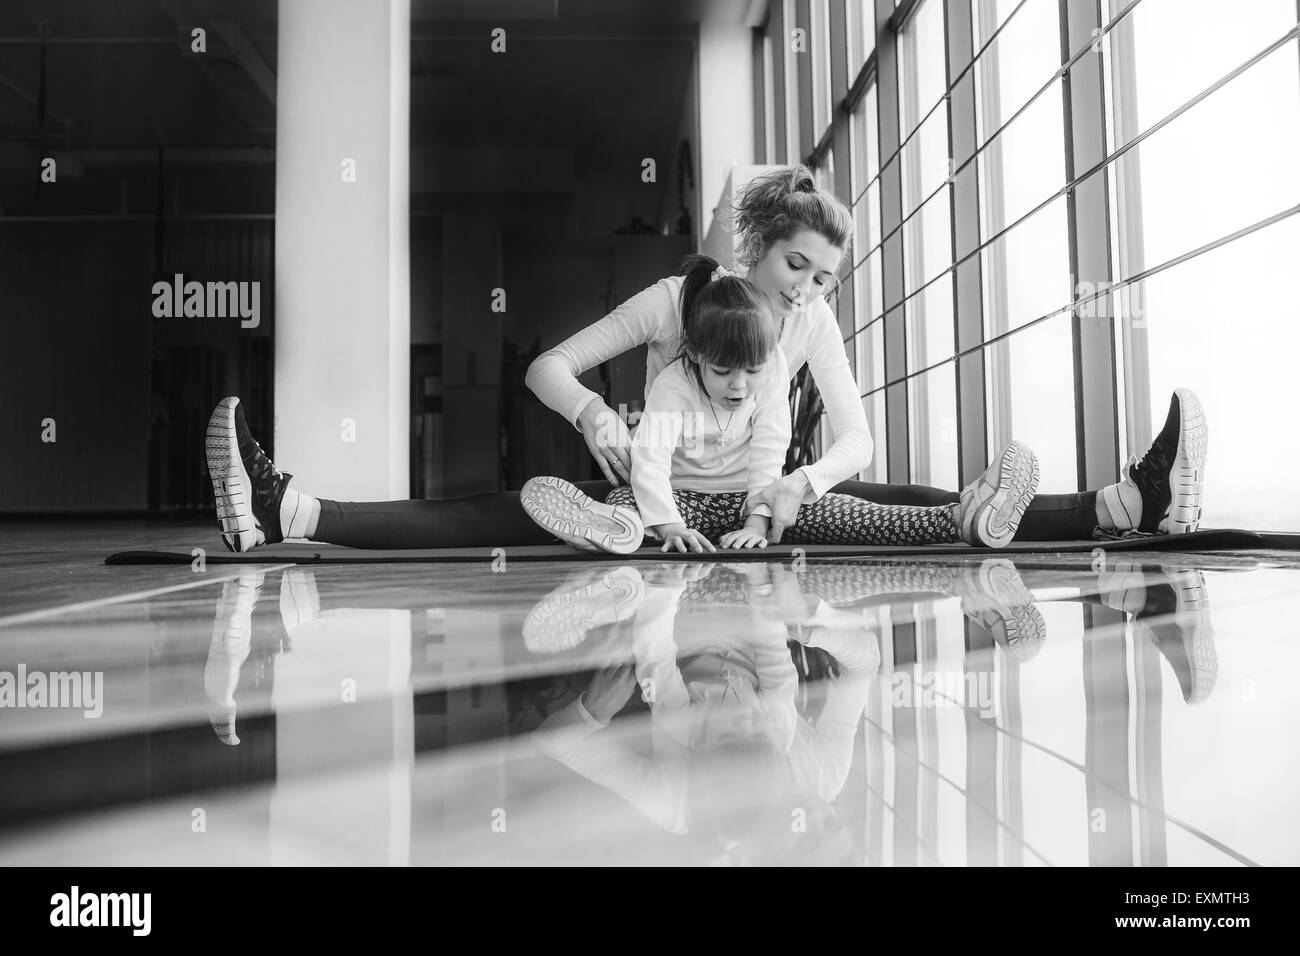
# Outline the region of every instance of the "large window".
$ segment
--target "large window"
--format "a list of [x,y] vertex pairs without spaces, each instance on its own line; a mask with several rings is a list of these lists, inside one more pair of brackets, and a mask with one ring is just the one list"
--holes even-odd
[[785,64],[785,148],[789,163],[801,161],[803,157],[800,142],[800,57],[811,55],[806,36],[798,43],[796,31],[801,28],[796,17],[798,3],[794,0],[780,0],[782,6],[785,26],[783,47]]
[[1021,5],[1000,0],[971,0],[972,41],[979,208],[981,302],[985,347],[987,450],[989,461],[1013,438],[1026,442],[1038,454],[1044,490],[1070,490],[1077,486],[1077,469],[1071,313],[1072,286],[1065,179],[1064,80],[1053,78],[1061,66],[1058,0],[1027,0]]
[[874,85],[869,88],[850,121],[849,132],[853,163],[852,187],[855,234],[854,264],[848,281],[853,284],[856,313],[852,327],[851,354],[868,421],[875,443],[873,458],[863,475],[864,480],[884,482],[888,479],[885,405],[884,322],[884,302],[881,243],[877,92]]
[[1300,258],[1300,224],[1292,214],[1300,203],[1300,72],[1295,31],[1298,10],[1293,0],[1259,0],[1229,9],[1207,0],[1145,0],[1115,24],[1106,40],[1108,141],[1116,173],[1111,189],[1113,270],[1119,283],[1152,273],[1113,295],[1118,340],[1122,343],[1126,424],[1120,439],[1127,453],[1140,455],[1163,421],[1174,387],[1191,387],[1205,404],[1210,430],[1204,519],[1210,525],[1300,532],[1300,506],[1290,485],[1300,460],[1296,443],[1278,439],[1277,422],[1289,413],[1295,356],[1300,353],[1300,312],[1292,279]]
[[909,412],[909,466],[911,481],[948,488],[959,486],[954,352],[953,247],[950,213],[947,82],[944,5],[938,0],[923,3],[898,37],[900,151],[892,161],[901,166],[904,320]]
[[[772,137],[787,162],[802,159],[799,103],[811,104],[813,142],[838,144],[813,156],[820,178],[851,206],[855,240],[835,305],[877,449],[865,479],[922,482],[957,489],[1015,437],[1039,454],[1044,492],[1065,492],[1114,480],[1125,457],[1142,454],[1162,424],[1173,388],[1190,386],[1205,402],[1211,433],[1203,524],[1300,532],[1300,506],[1287,485],[1300,463],[1300,450],[1274,433],[1300,346],[1300,307],[1290,287],[1300,249],[1300,38],[1295,0],[1256,0],[1236,6],[1213,0],[1104,0],[1096,6],[1047,0],[924,0],[900,5],[882,22],[876,4],[857,0],[781,0],[770,6],[768,41],[787,52],[770,74],[777,85]],[[788,43],[798,10],[806,10],[812,30],[803,69]],[[798,77],[811,77],[811,93],[799,98]]]

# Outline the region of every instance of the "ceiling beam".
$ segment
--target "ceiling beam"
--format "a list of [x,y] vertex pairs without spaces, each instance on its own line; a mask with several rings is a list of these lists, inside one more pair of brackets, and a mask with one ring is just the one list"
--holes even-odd
[[[229,19],[213,19],[192,0],[157,0],[158,5],[176,24],[178,35],[177,41],[189,59],[209,78],[216,89],[246,121],[250,127],[266,126],[266,105],[270,106],[273,117],[276,100],[275,75],[243,29]],[[190,31],[200,26],[220,38],[227,48],[223,53],[241,69],[256,93],[237,83],[232,83],[230,75],[218,69],[210,46],[206,54],[189,54]],[[265,103],[257,102],[264,97]]]
[[276,78],[274,72],[258,50],[251,39],[239,24],[230,19],[219,19],[212,21],[213,28],[225,42],[236,61],[245,71],[273,108],[276,104]]

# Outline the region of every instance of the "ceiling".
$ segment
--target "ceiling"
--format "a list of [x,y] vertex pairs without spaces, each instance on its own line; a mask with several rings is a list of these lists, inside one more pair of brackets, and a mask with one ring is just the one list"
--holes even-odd
[[[8,0],[0,6],[0,167],[29,160],[33,150],[95,151],[104,160],[112,150],[219,147],[274,147],[277,4],[270,0]],[[708,0],[412,0],[412,146],[567,146],[596,153],[625,148],[645,150],[675,136],[693,55],[696,25]],[[196,24],[208,27],[208,53],[199,57],[189,51],[189,29]],[[493,25],[506,27],[509,57],[491,53],[487,37]],[[39,110],[44,73],[44,114]],[[42,71],[41,34],[46,36]]]

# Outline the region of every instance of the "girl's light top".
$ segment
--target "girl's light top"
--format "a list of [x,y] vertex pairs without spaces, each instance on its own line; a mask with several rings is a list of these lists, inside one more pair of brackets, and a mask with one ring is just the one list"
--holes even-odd
[[[543,403],[575,424],[582,409],[598,395],[578,382],[577,375],[640,345],[647,344],[646,393],[659,374],[677,355],[681,329],[680,294],[683,277],[672,276],[658,282],[629,299],[604,318],[538,357],[528,371],[527,384]],[[802,467],[811,489],[804,503],[812,502],[841,481],[855,477],[871,461],[872,442],[857,383],[853,377],[836,320],[824,299],[818,297],[802,312],[789,316],[780,343],[791,376],[807,363],[823,401],[833,435],[833,442],[818,462]]]
[[[713,403],[701,389],[692,367],[681,361],[673,362],[657,375],[647,392],[645,409],[633,433],[632,447],[631,486],[645,526],[684,523],[671,494],[676,489],[716,493],[741,491],[757,493],[779,478],[791,437],[788,391],[789,374],[784,356],[778,347],[766,363],[763,384],[734,411]],[[770,509],[762,505],[754,512],[770,517]]]

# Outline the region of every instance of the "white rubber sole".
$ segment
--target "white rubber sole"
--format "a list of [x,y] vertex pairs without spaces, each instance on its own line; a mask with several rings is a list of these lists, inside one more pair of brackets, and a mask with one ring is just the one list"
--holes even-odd
[[547,597],[529,613],[522,627],[522,634],[526,648],[534,654],[553,654],[572,649],[582,643],[590,630],[627,619],[634,613],[644,594],[645,587],[642,577],[634,568],[623,566],[585,585]]
[[[1014,564],[1006,558],[986,559],[967,579],[969,590],[963,597],[966,610],[989,630],[1011,658],[1023,663],[1037,654],[1046,638],[1046,623]],[[966,605],[966,601],[973,601],[973,608]]]
[[233,552],[245,552],[257,546],[258,528],[252,512],[252,492],[251,481],[245,469],[239,452],[235,424],[235,409],[239,400],[235,397],[226,397],[219,402],[210,417],[205,436],[205,451],[208,469],[212,481],[217,515],[223,543]]
[[595,547],[614,554],[629,554],[639,549],[644,541],[644,527],[639,515],[632,509],[604,504],[587,496],[571,483],[563,479],[546,476],[529,479],[520,491],[520,502],[525,511],[537,524],[565,542],[580,548]]
[[993,548],[1004,548],[1014,537],[1023,514],[1036,493],[1040,474],[1038,460],[1030,448],[1015,440],[1005,449],[996,469],[996,485],[990,482],[990,468],[968,493],[983,498],[964,507],[960,530],[967,543]]
[[1197,530],[1201,516],[1208,431],[1203,407],[1195,394],[1185,387],[1174,390],[1180,405],[1180,432],[1176,457],[1169,476],[1171,498],[1169,512],[1159,525],[1160,530],[1170,534],[1190,533]]

